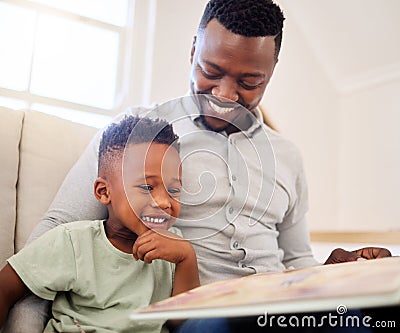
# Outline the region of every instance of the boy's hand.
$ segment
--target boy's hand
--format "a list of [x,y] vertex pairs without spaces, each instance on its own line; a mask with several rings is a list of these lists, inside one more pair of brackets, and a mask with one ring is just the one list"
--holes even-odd
[[333,250],[331,254],[327,260],[326,260],[325,264],[330,264],[347,262],[360,260],[367,259],[373,259],[386,257],[390,257],[391,253],[388,249],[376,247],[367,247],[363,248],[353,251],[347,251],[343,249],[339,248]]
[[133,255],[136,260],[140,259],[150,264],[154,259],[162,259],[170,262],[176,265],[175,269],[174,282],[172,293],[172,296],[176,295],[194,288],[200,286],[198,271],[196,254],[191,244],[177,235],[163,229],[153,229],[145,232],[138,237],[132,249]]
[[134,258],[142,260],[147,263],[151,263],[154,259],[162,259],[173,263],[178,264],[185,260],[188,257],[195,257],[194,251],[190,243],[173,233],[163,229],[151,229],[140,235],[135,242],[132,250]]

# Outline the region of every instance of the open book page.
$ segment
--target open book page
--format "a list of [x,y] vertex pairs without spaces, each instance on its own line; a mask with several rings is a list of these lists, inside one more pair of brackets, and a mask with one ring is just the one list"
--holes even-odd
[[312,267],[308,268],[275,273],[260,273],[241,278],[221,281],[200,287],[138,310],[132,314],[131,319],[162,319],[241,316],[261,314],[265,312],[272,313],[298,313],[302,312],[336,310],[341,304],[349,308],[362,308],[395,305],[400,305],[400,256],[380,259]]

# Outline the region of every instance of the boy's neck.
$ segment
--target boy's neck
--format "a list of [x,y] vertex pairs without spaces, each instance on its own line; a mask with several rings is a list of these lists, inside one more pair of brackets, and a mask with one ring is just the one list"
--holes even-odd
[[121,251],[132,255],[132,248],[138,236],[138,235],[127,229],[116,228],[114,224],[109,219],[104,222],[104,228],[106,235],[107,239],[111,242],[112,245]]

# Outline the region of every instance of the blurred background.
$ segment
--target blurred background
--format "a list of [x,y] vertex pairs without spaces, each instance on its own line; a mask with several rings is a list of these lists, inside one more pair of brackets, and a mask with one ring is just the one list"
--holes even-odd
[[[399,234],[400,228],[399,192],[400,186],[400,65],[399,20],[400,4],[399,0],[295,0],[276,0],[286,15],[283,42],[279,61],[262,103],[264,109],[280,132],[294,142],[302,151],[309,184],[310,205],[309,216],[310,229],[315,232],[335,231],[380,232]],[[101,128],[115,115],[130,105],[149,104],[185,95],[188,91],[190,47],[207,0],[2,0],[0,6],[0,105],[16,109],[29,108]]]

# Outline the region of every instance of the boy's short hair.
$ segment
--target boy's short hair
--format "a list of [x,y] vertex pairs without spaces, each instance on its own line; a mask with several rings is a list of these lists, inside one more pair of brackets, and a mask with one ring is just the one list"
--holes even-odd
[[147,117],[131,116],[125,116],[120,122],[111,124],[103,133],[99,148],[98,159],[98,170],[99,174],[108,170],[116,160],[122,157],[127,144],[132,144],[149,143],[153,142],[162,144],[166,144],[174,147],[179,151],[178,137],[174,132],[171,124],[164,120],[158,119],[151,119]]
[[236,34],[248,37],[258,37],[275,36],[275,57],[278,58],[281,45],[283,29],[284,16],[279,6],[275,4],[272,0],[210,0],[205,9],[199,25],[199,31],[204,30],[209,22],[214,18],[228,30]]

